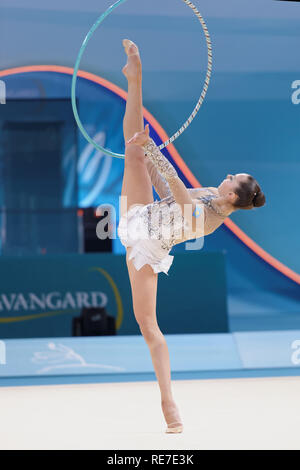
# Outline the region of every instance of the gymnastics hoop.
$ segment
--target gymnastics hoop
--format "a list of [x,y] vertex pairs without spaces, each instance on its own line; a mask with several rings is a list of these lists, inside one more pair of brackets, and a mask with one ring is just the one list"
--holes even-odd
[[[75,93],[76,87],[77,75],[81,59],[88,42],[98,27],[109,14],[113,12],[116,8],[127,0],[119,0],[109,7],[96,21],[86,36],[79,51],[79,53],[75,64],[72,78],[71,97],[73,113],[78,126],[83,135],[89,143],[93,145],[96,149],[110,156],[118,158],[124,158],[125,155],[112,152],[104,148],[95,142],[86,132],[80,120],[76,104],[76,97]],[[179,130],[168,140],[159,146],[160,150],[167,146],[180,136],[187,128],[191,123],[197,114],[205,98],[210,80],[212,69],[212,49],[210,37],[206,24],[200,13],[192,2],[188,0],[183,0],[185,4],[191,8],[199,20],[201,24],[206,40],[208,55],[208,63],[205,81],[200,97],[192,113]]]

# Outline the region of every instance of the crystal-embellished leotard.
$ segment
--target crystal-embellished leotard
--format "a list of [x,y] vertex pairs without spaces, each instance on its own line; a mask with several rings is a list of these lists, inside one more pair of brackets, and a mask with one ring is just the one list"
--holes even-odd
[[[133,247],[129,259],[133,258],[137,269],[139,269],[145,264],[150,264],[155,272],[167,272],[174,259],[169,253],[174,245],[181,242],[195,238],[195,234],[191,235],[188,229],[188,226],[182,214],[181,208],[176,202],[172,193],[161,199],[146,205],[137,204],[130,208],[128,212],[122,217],[118,227],[118,234],[124,246],[129,246]],[[191,195],[194,199],[193,192],[203,191],[203,196],[198,195],[199,204],[203,204],[206,209],[206,217],[204,231],[204,235],[211,233],[220,225],[222,224],[225,218],[216,213],[215,209],[212,205],[211,201],[217,197],[212,191],[207,188],[190,188]]]
[[212,204],[212,200],[218,196],[208,188],[189,188],[191,199],[197,199],[204,209],[204,227],[200,234],[191,232],[187,222],[182,213],[181,207],[175,200],[168,182],[177,178],[178,176],[174,168],[160,152],[152,140],[145,145],[146,166],[152,183],[161,199],[145,205],[141,204],[134,204],[121,218],[118,228],[118,234],[123,245],[132,248],[128,259],[132,259],[137,270],[146,264],[151,265],[155,273],[163,271],[166,275],[174,257],[168,254],[174,245],[181,242],[212,233],[218,226],[222,224],[226,216],[218,212],[217,208]]

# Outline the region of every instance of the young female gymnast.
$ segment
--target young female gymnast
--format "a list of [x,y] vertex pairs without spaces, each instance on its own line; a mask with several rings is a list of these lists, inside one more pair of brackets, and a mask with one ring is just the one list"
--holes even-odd
[[[173,433],[183,432],[183,424],[172,393],[169,354],[165,339],[157,323],[156,310],[157,280],[159,271],[167,273],[174,257],[168,254],[175,244],[213,233],[231,213],[239,209],[250,209],[264,205],[265,197],[255,179],[250,175],[244,173],[233,175],[229,174],[218,187],[198,188],[187,188],[178,176],[175,169],[159,150],[149,135],[149,126],[144,127],[142,97],[142,67],[138,47],[131,41],[126,39],[122,42],[128,57],[127,63],[122,70],[128,81],[128,94],[123,125],[125,144],[125,165],[120,205],[121,217],[118,227],[118,234],[122,243],[126,248],[126,259],[131,287],[134,314],[143,336],[149,348],[161,395],[161,405],[167,426],[166,432]],[[152,185],[160,197],[160,201],[154,201]],[[163,231],[170,228],[168,237],[163,235]]]

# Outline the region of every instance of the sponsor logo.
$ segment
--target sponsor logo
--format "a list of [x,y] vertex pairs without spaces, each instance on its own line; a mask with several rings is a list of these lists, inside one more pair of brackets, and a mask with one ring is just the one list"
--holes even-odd
[[49,309],[51,310],[62,309],[76,309],[96,307],[105,307],[107,304],[107,297],[105,293],[101,292],[74,292],[76,293],[67,292],[63,294],[59,292],[52,292],[39,294],[30,292],[25,294],[21,293],[0,294],[0,311],[5,311],[24,312]]
[[[69,291],[64,292],[54,291],[49,292],[32,292],[0,293],[0,324],[24,321],[68,313],[73,313],[84,308],[95,308],[100,307],[104,308],[108,306],[108,296],[105,292],[99,291],[77,291],[73,292]],[[96,272],[105,278],[109,285],[115,300],[117,309],[116,314],[116,328],[119,329],[123,320],[123,306],[121,296],[116,284],[112,277],[103,269],[99,267],[93,267],[88,270]]]

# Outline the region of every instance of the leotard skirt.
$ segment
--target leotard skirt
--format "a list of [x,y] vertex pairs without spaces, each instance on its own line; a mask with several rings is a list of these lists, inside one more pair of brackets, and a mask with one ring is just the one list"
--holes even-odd
[[141,204],[134,204],[121,218],[118,225],[117,232],[122,244],[126,247],[132,247],[129,257],[133,262],[136,269],[140,270],[144,265],[149,264],[155,273],[164,272],[166,275],[173,261],[174,256],[169,255],[170,249],[166,249],[161,246],[161,241],[155,237],[150,237],[148,228],[146,212],[145,211],[146,206]]

